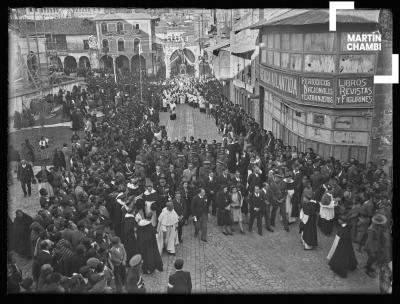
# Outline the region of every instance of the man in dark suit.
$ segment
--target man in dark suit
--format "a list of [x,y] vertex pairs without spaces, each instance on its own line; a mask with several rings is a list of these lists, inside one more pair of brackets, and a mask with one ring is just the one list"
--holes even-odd
[[249,228],[249,232],[252,232],[252,228],[255,218],[257,218],[257,223],[258,233],[261,237],[262,235],[262,216],[265,212],[265,204],[264,199],[260,192],[260,188],[257,184],[254,188],[254,193],[249,194],[249,205],[250,213]]
[[[26,160],[22,159],[20,164],[18,170],[17,178],[20,180],[22,189],[25,197],[28,195],[30,198],[31,194],[31,183],[34,178],[32,167],[30,164],[26,163]],[[27,186],[27,191],[26,189]]]
[[228,169],[224,168],[226,169],[223,169],[222,173],[219,177],[218,175],[218,181],[219,185],[229,185],[231,180],[231,176],[228,173]]
[[262,216],[265,212],[265,204],[264,199],[260,192],[260,188],[259,186],[255,186],[254,188],[254,192],[249,195],[249,205],[250,213],[249,228],[249,232],[252,232],[253,228],[254,219],[257,218],[257,224],[258,234],[262,236]]
[[276,214],[279,207],[281,218],[282,216],[284,228],[288,233],[289,231],[288,220],[286,214],[286,208],[285,201],[287,193],[286,184],[282,181],[283,176],[277,174],[275,175],[274,176],[274,180],[271,184],[270,188],[273,200],[273,205],[271,213],[271,224],[274,228],[275,226],[275,222]]
[[191,277],[190,272],[182,270],[184,264],[183,260],[179,258],[179,259],[176,260],[174,264],[176,271],[175,273],[169,276],[168,288],[167,293],[172,294],[174,293],[183,294],[191,293],[192,287]]
[[180,243],[182,243],[182,228],[184,224],[185,220],[186,210],[187,204],[185,200],[181,197],[181,193],[179,190],[175,192],[175,198],[172,200],[175,212],[176,212],[179,218],[178,227],[177,232],[178,230],[178,238]]
[[206,196],[208,199],[212,207],[212,216],[216,216],[217,205],[215,200],[216,194],[218,191],[219,187],[218,182],[214,175],[214,171],[210,171],[208,177],[204,182],[204,187],[206,191]]
[[265,225],[267,230],[271,232],[275,232],[274,231],[271,227],[271,208],[272,196],[269,184],[266,182],[263,183],[263,187],[261,193],[265,203],[265,211],[263,215],[262,213],[262,218],[264,215],[265,219]]
[[248,175],[248,169],[250,162],[250,157],[248,152],[246,151],[244,151],[241,156],[241,158],[237,169],[238,169],[240,173],[243,180],[246,181],[247,181]]
[[200,193],[195,196],[192,200],[191,208],[195,223],[195,235],[193,236],[197,237],[199,230],[201,230],[201,240],[205,242],[207,242],[207,224],[208,218],[209,202],[207,201],[206,194],[204,188],[200,188]]

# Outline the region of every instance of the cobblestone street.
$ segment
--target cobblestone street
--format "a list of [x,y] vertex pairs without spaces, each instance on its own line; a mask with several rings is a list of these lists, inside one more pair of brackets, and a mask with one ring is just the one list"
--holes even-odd
[[[169,274],[174,272],[173,262],[178,257],[182,257],[185,262],[184,269],[191,272],[194,293],[223,293],[227,292],[240,293],[284,293],[379,293],[378,281],[367,276],[362,268],[366,262],[366,254],[356,253],[359,268],[354,272],[349,273],[348,278],[343,279],[333,274],[328,265],[326,257],[335,236],[328,238],[320,234],[318,236],[318,246],[316,250],[305,251],[300,242],[297,223],[291,225],[289,233],[284,230],[282,225],[278,220],[274,233],[269,232],[264,229],[263,236],[259,236],[255,231],[248,233],[246,224],[246,231],[244,235],[240,234],[237,225],[233,236],[224,236],[216,224],[216,218],[209,215],[208,234],[208,243],[203,242],[198,238],[194,238],[194,228],[192,222],[183,228],[183,244],[178,245],[176,257],[163,253],[164,271],[155,273],[151,275],[143,275],[147,292],[162,293],[166,292]],[[182,136],[206,139],[210,141],[213,139],[222,140],[216,129],[214,119],[207,119],[205,114],[201,114],[198,109],[193,109],[187,105],[179,105],[177,109],[177,120],[169,121],[169,113],[160,113],[160,125],[165,125],[169,136],[173,140]],[[33,185],[32,198],[24,198],[18,181],[14,179],[14,184],[9,187],[9,213],[13,220],[15,209],[20,208],[33,217],[39,209],[39,201],[37,187]],[[30,273],[31,263],[18,258],[18,263],[22,267],[24,274]]]

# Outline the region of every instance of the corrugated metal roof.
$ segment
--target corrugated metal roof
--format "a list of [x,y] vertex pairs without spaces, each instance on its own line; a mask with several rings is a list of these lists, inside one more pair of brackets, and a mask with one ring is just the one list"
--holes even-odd
[[142,20],[159,19],[156,17],[152,17],[151,15],[142,13],[120,13],[116,14],[99,14],[94,17],[93,20],[99,21],[106,20]]
[[238,53],[236,54],[244,53],[248,52],[253,51],[256,49],[256,46],[248,43],[241,43],[233,45],[226,49],[225,50],[230,52],[233,53]]
[[203,50],[209,51],[213,51],[224,47],[229,45],[230,44],[230,40],[226,40],[224,41],[223,41],[215,45],[211,46],[208,47]]
[[[269,20],[264,19],[264,20],[250,27],[252,29],[261,28],[259,27],[274,25],[294,25],[317,24],[329,23],[329,9],[316,9],[300,10],[294,9],[273,18]],[[337,10],[337,23],[378,23],[379,14],[379,10]]]
[[[63,19],[58,19],[36,20],[36,28],[38,34],[43,34],[43,32],[61,35],[96,35],[96,27],[95,22],[89,19],[85,18],[61,18]],[[22,36],[28,35],[32,35],[36,34],[35,28],[35,24],[34,20],[20,20],[19,24],[20,31]],[[15,25],[18,25],[16,22]]]

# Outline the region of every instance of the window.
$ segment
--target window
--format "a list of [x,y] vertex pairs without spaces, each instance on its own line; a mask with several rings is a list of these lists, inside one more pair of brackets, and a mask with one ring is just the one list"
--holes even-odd
[[108,33],[107,32],[107,24],[106,23],[102,23],[101,26],[101,30],[102,34]]
[[134,39],[134,53],[139,53],[140,39],[136,39],[138,38]]
[[83,49],[86,50],[90,49],[89,48],[88,40],[83,40],[83,45],[84,45]]
[[124,41],[121,37],[118,41],[118,51],[124,51]]
[[139,29],[139,24],[136,24],[135,27],[138,31]]
[[314,114],[313,117],[313,124],[319,124],[323,125],[325,120],[325,115]]
[[108,52],[109,50],[109,46],[108,41],[109,40],[105,39],[102,41],[103,51],[104,52]]
[[116,24],[117,23],[111,23],[107,24],[107,30],[110,32],[116,32],[117,29]]
[[132,31],[132,25],[128,23],[125,23],[123,26],[124,30],[127,31]]
[[117,25],[117,32],[121,32],[123,30],[123,26],[122,22],[118,22]]

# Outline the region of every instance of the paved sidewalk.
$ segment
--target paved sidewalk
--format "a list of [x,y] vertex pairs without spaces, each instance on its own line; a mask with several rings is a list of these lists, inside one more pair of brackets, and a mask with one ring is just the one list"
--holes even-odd
[[[225,236],[217,226],[215,217],[209,216],[208,229],[208,243],[203,242],[198,238],[194,238],[194,228],[192,223],[183,227],[183,244],[178,244],[176,257],[164,253],[162,257],[164,265],[164,272],[156,272],[151,275],[143,275],[147,291],[151,293],[165,293],[167,289],[168,278],[174,271],[173,263],[177,257],[183,258],[185,262],[184,269],[191,272],[194,293],[379,293],[378,280],[369,278],[363,270],[366,260],[366,254],[356,253],[358,264],[358,269],[348,274],[348,279],[343,279],[335,275],[329,268],[326,257],[335,237],[326,237],[318,232],[318,247],[311,251],[305,251],[301,245],[298,230],[298,224],[291,224],[289,233],[284,230],[281,222],[277,220],[277,226],[273,234],[264,229],[262,237],[255,232],[249,233],[245,224],[246,234],[240,235],[237,225],[233,236]],[[169,113],[160,113],[160,121],[167,126],[167,132],[171,138],[186,136],[188,138],[192,135],[209,140],[222,138],[217,132],[213,120],[206,119],[205,115],[186,105],[179,105],[177,109],[178,120],[169,122]],[[19,183],[9,186],[10,215],[15,214],[15,209],[21,208],[33,217],[39,209],[39,202],[37,185],[33,185],[32,198],[24,198]],[[18,263],[25,275],[30,273],[31,267],[31,262],[19,258]]]

